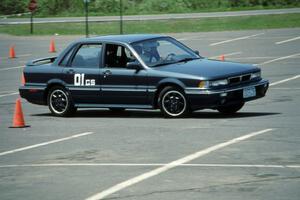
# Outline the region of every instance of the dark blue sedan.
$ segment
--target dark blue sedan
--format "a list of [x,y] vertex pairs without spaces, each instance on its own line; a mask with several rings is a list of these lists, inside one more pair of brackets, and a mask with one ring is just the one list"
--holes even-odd
[[58,57],[38,59],[28,62],[24,70],[25,84],[19,88],[20,95],[31,103],[49,106],[50,111],[57,116],[68,116],[72,114],[79,108],[108,108],[114,111],[121,111],[125,109],[159,109],[167,117],[180,117],[191,111],[208,108],[217,110],[222,113],[233,114],[242,108],[246,102],[265,96],[269,82],[261,78],[261,70],[253,65],[211,60],[201,57],[198,52],[191,49],[171,37],[158,35],[143,34],[139,35],[120,35],[96,37],[76,41],[67,47]]

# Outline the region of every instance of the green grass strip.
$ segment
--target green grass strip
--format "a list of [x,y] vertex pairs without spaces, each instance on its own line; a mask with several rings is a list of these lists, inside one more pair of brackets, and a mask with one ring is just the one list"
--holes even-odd
[[[264,29],[283,28],[291,28],[300,27],[300,14],[282,14],[278,15],[252,16],[233,17],[213,18],[189,19],[180,20],[142,21],[138,21],[124,22],[124,33],[169,33],[192,32],[202,32],[217,31],[238,30]],[[85,35],[85,23],[52,23],[50,24],[34,24],[34,35],[51,35],[55,34],[64,35]],[[119,22],[106,22],[104,23],[90,23],[90,35],[96,35],[119,34]],[[30,25],[0,25],[0,33],[15,35],[29,35]]]

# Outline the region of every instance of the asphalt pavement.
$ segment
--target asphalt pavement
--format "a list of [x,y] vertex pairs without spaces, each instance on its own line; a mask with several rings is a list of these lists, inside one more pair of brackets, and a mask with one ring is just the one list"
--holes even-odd
[[[166,14],[144,15],[127,15],[123,16],[123,21],[137,21],[160,20],[184,19],[214,18],[215,17],[225,17],[248,16],[268,15],[283,14],[300,13],[300,8],[288,8],[286,9],[275,9],[259,10],[237,11],[215,12],[192,13],[172,14]],[[34,18],[33,23],[60,23],[73,22],[71,23],[80,22],[85,22],[85,17],[53,17],[51,18]],[[31,22],[28,14],[28,18],[12,18],[0,17],[0,25],[27,24]],[[120,16],[90,16],[89,19],[90,22],[112,22],[120,20]]]
[[[269,80],[271,85],[266,97],[246,104],[244,108],[235,115],[227,116],[211,110],[198,111],[182,119],[164,119],[159,111],[139,110],[129,110],[119,113],[111,112],[105,109],[80,109],[73,118],[60,118],[52,116],[47,107],[34,105],[22,100],[22,104],[26,123],[32,127],[21,129],[10,129],[18,87],[24,63],[28,60],[56,54],[48,53],[50,40],[54,38],[58,54],[70,43],[83,36],[64,36],[20,37],[0,35],[0,200],[8,200],[29,199],[34,200],[47,199],[51,200],[66,199],[78,200],[89,199],[124,199],[153,200],[162,199],[167,200],[180,199],[191,200],[195,199],[228,200],[242,199],[247,200],[298,200],[300,195],[300,106],[300,70],[299,66],[300,56],[300,28],[284,29],[169,34],[194,49],[199,51],[203,56],[218,59],[220,55],[225,55],[225,60],[247,63],[254,63],[261,67],[263,77]],[[8,59],[8,50],[11,45],[15,45],[17,59]]]

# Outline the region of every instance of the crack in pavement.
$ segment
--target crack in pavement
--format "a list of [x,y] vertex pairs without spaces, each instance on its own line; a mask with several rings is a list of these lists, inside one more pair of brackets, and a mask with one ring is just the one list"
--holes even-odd
[[156,191],[140,194],[123,196],[121,197],[115,197],[103,198],[107,200],[120,199],[124,199],[136,197],[141,197],[148,196],[156,194],[170,193],[183,192],[199,192],[210,189],[214,189],[219,188],[223,186],[230,186],[243,185],[255,183],[260,183],[273,181],[284,180],[289,180],[300,179],[300,176],[296,176],[298,177],[289,177],[271,178],[265,178],[262,180],[243,181],[239,182],[229,183],[220,184],[212,185],[204,187],[188,188],[184,189],[170,190],[166,190]]

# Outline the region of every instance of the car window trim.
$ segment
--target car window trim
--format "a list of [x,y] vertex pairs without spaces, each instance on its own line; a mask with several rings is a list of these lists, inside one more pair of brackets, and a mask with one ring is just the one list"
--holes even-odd
[[121,43],[113,42],[105,42],[103,43],[104,47],[104,50],[102,56],[103,54],[103,63],[101,68],[104,69],[120,69],[118,70],[122,69],[131,70],[129,69],[125,66],[126,67],[106,67],[105,62],[106,57],[105,53],[106,53],[107,44],[112,45],[116,45],[121,46],[128,50],[135,58],[138,62],[140,62],[136,57],[130,48],[126,45]]
[[[79,44],[74,44],[67,50],[66,50],[58,62],[58,66],[63,67],[68,67],[70,59],[73,55],[74,51],[74,49],[76,49],[78,45]],[[71,55],[70,56],[70,57],[67,62],[66,65],[62,65],[62,62],[65,60],[66,56],[72,51],[73,51]]]

